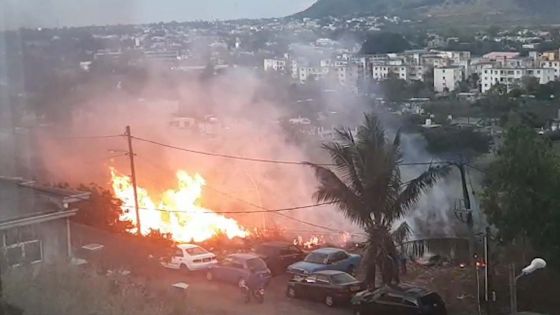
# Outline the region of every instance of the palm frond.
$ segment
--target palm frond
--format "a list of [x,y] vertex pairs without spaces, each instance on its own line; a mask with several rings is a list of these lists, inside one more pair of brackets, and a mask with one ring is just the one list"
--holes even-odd
[[343,212],[351,221],[364,227],[371,224],[370,214],[358,195],[349,187],[331,170],[324,167],[311,164],[307,164],[315,169],[315,172],[320,184],[314,195],[317,202],[332,202],[340,208]]
[[356,168],[356,154],[354,154],[352,147],[348,146],[344,146],[338,143],[332,143],[330,144],[324,144],[323,148],[330,153],[331,158],[335,163],[338,171],[342,173],[343,181],[351,184],[352,188],[355,192],[359,194],[363,194],[364,188],[362,184],[362,180],[360,177]]
[[355,144],[355,140],[351,130],[346,128],[342,128],[340,129],[335,129],[336,136],[338,140],[347,146],[349,145],[353,145]]
[[405,188],[400,194],[393,207],[392,212],[398,213],[402,216],[417,202],[423,192],[427,189],[432,187],[436,183],[438,179],[448,174],[450,169],[449,166],[437,166],[435,167],[431,167],[419,176],[408,183]]
[[412,233],[412,229],[409,224],[405,221],[403,221],[397,228],[393,230],[391,234],[393,239],[397,244],[401,244],[409,238]]

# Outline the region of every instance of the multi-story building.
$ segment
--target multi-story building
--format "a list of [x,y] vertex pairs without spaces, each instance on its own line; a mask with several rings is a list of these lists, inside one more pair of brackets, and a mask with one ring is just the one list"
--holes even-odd
[[544,61],[546,60],[540,61],[540,64],[539,64],[541,68],[549,68],[554,69],[554,72],[555,80],[558,80],[560,77],[560,60],[556,60]]
[[444,92],[450,92],[455,90],[458,88],[458,84],[463,80],[463,67],[459,66],[449,66],[445,67],[434,68],[434,90],[439,93]]
[[540,84],[545,84],[554,80],[555,78],[555,69],[549,68],[506,68],[498,66],[489,66],[482,69],[481,78],[481,91],[484,93],[489,91],[494,86],[499,84],[505,86],[508,92],[521,84],[522,78],[527,77],[532,77],[537,78]]
[[288,63],[286,59],[264,59],[264,71],[269,71],[286,72],[287,68],[287,63]]
[[408,78],[408,73],[407,69],[408,67],[403,64],[399,65],[383,64],[379,64],[377,65],[371,65],[371,73],[370,77],[374,80],[384,80],[392,76],[393,77],[398,79],[407,80]]

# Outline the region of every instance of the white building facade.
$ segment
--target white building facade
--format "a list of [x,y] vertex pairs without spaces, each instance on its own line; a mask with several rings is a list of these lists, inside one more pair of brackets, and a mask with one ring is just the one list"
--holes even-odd
[[463,80],[463,68],[459,66],[449,66],[447,67],[440,67],[434,69],[434,90],[439,93],[455,91],[458,87],[459,83]]
[[522,84],[522,78],[527,77],[532,77],[537,78],[540,84],[546,84],[555,80],[555,69],[551,68],[507,68],[490,66],[483,69],[480,77],[481,79],[481,92],[486,93],[493,87],[496,85],[504,85],[507,89],[508,92]]

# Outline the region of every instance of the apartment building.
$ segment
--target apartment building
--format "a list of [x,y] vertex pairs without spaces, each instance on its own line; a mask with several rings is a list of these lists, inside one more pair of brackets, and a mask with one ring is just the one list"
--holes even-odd
[[453,91],[457,89],[459,84],[464,78],[463,67],[459,66],[449,66],[445,67],[434,68],[434,90],[439,93],[445,92],[449,92]]
[[555,69],[549,68],[506,68],[498,66],[488,66],[482,70],[481,77],[481,92],[486,93],[494,86],[498,84],[506,86],[508,92],[520,84],[523,77],[532,77],[537,78],[540,84],[545,84],[555,80]]
[[264,71],[270,71],[285,72],[287,68],[287,63],[288,63],[286,59],[264,59]]

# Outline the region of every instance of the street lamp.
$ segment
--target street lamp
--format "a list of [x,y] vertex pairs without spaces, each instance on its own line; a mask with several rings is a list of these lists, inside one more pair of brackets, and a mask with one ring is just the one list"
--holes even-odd
[[532,260],[531,264],[522,269],[521,274],[515,276],[515,269],[516,268],[512,267],[511,274],[510,298],[511,312],[513,315],[517,314],[517,280],[524,276],[532,273],[537,270],[542,269],[546,267],[546,261],[541,258],[536,258]]

